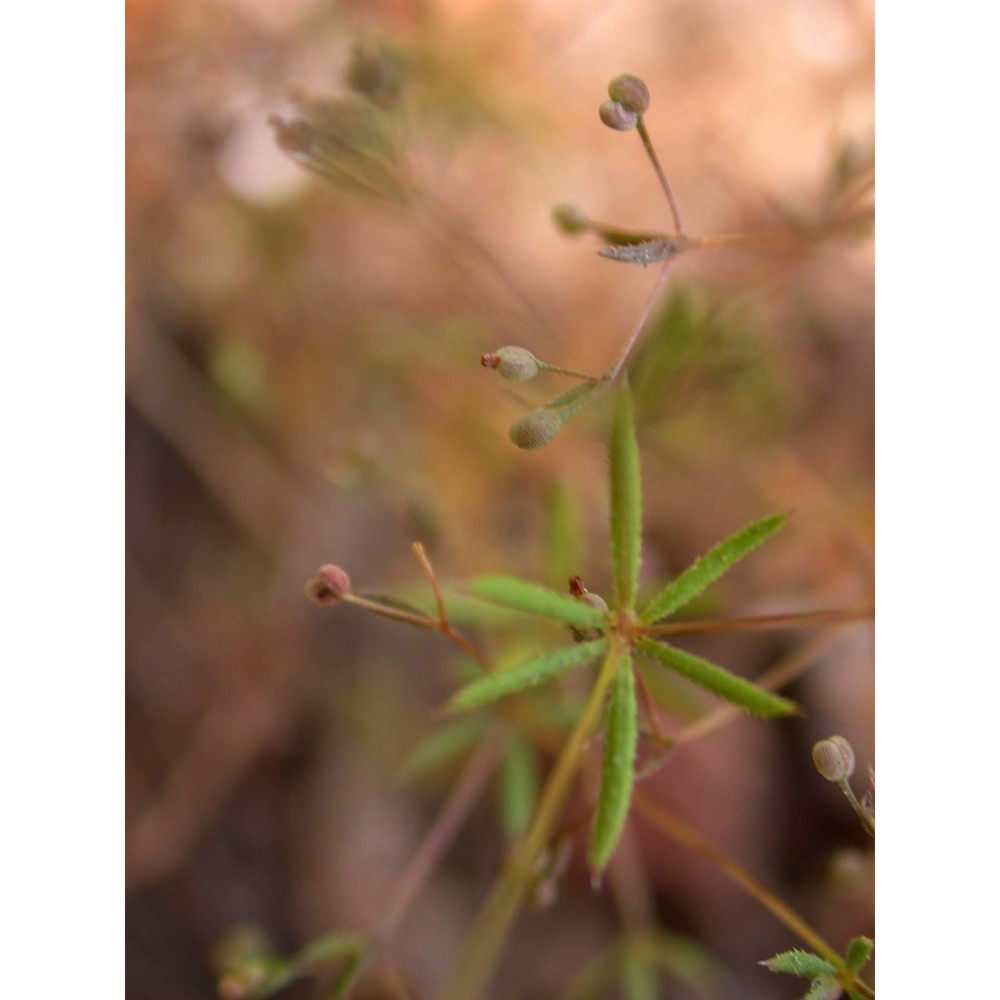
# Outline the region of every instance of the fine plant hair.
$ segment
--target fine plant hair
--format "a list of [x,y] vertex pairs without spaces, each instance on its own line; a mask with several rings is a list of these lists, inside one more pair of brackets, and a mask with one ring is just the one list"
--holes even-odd
[[[519,418],[507,431],[514,446],[530,451],[550,446],[570,418],[599,398],[610,399],[607,437],[609,510],[608,556],[613,592],[595,594],[574,574],[561,591],[521,576],[488,574],[444,585],[420,541],[411,546],[430,600],[371,593],[354,585],[348,568],[326,562],[304,586],[308,599],[339,614],[364,611],[439,634],[459,652],[469,671],[436,716],[436,729],[406,764],[409,776],[427,773],[459,759],[466,761],[437,819],[432,823],[374,929],[346,928],[311,942],[290,956],[235,934],[222,950],[221,995],[229,1000],[274,996],[295,979],[314,978],[327,998],[347,996],[375,962],[391,960],[394,933],[491,779],[501,783],[507,856],[436,996],[444,1000],[475,1000],[487,993],[521,908],[550,902],[566,872],[579,829],[587,828],[586,864],[595,890],[602,885],[630,817],[637,817],[665,838],[711,863],[784,926],[794,947],[763,961],[769,970],[808,979],[805,995],[813,1000],[874,998],[874,987],[862,977],[875,944],[860,934],[838,949],[745,868],[645,791],[642,785],[679,747],[745,714],[772,727],[803,709],[780,691],[810,667],[814,656],[794,658],[752,681],[674,644],[675,636],[705,632],[847,627],[874,617],[870,606],[825,608],[740,618],[677,617],[743,558],[767,559],[766,542],[787,524],[787,511],[759,511],[674,577],[639,591],[643,538],[642,462],[627,368],[678,257],[709,247],[810,240],[864,229],[871,213],[855,199],[809,230],[699,237],[689,233],[647,127],[648,87],[632,74],[612,79],[598,118],[612,130],[636,133],[668,205],[673,225],[670,232],[635,231],[595,221],[571,204],[555,208],[555,222],[568,236],[591,235],[612,265],[658,266],[652,293],[601,373],[588,373],[540,359],[523,346],[506,344],[481,356],[481,366],[514,383],[540,378],[568,379],[574,384]],[[298,101],[294,118],[273,120],[278,144],[305,166],[341,185],[398,205],[419,202],[439,213],[409,171],[392,114],[402,85],[390,51],[358,51],[348,71],[349,98]],[[618,979],[629,998],[656,997],[658,976],[691,977],[667,936],[654,930],[611,950],[567,985],[567,997],[597,997]],[[503,663],[475,638],[500,616],[509,621],[543,620],[561,627],[564,641],[528,658]],[[812,756],[819,774],[840,787],[865,831],[874,838],[874,772],[860,799],[851,788],[855,752],[842,736],[817,742]],[[717,699],[720,708],[681,728],[666,723],[665,712],[638,665],[679,676]],[[589,677],[586,697],[568,714],[554,682],[572,672]],[[582,817],[565,808],[578,785],[590,806]],[[538,755],[555,760],[543,781],[537,780]]]

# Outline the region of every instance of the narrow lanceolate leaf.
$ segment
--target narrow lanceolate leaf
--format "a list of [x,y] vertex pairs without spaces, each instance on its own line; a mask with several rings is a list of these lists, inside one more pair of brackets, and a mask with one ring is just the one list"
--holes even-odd
[[620,395],[611,427],[609,472],[610,484],[610,522],[612,555],[615,575],[617,604],[620,610],[632,611],[634,606],[641,554],[641,485],[638,448],[635,433],[631,396],[627,391]]
[[516,666],[480,678],[461,689],[450,701],[448,708],[453,711],[464,711],[481,707],[511,694],[545,682],[573,668],[582,666],[594,660],[606,648],[607,640],[602,638],[563,649],[537,657]]
[[642,623],[650,623],[665,617],[684,606],[700,594],[713,582],[783,525],[788,518],[783,514],[774,514],[757,521],[732,535],[698,559],[650,601],[640,615]]
[[605,734],[604,758],[598,803],[592,833],[589,857],[590,867],[595,875],[601,874],[611,858],[620,836],[626,819],[633,786],[637,730],[637,706],[631,658],[626,654],[619,662],[611,694]]
[[476,578],[467,585],[470,592],[483,600],[580,628],[600,627],[605,622],[605,615],[591,605],[582,602],[573,597],[515,577],[498,575]]
[[501,823],[507,840],[513,841],[522,833],[534,811],[538,795],[539,775],[537,758],[531,743],[522,736],[515,734],[511,739],[502,763],[499,786]]
[[643,652],[724,700],[733,704],[752,714],[760,716],[780,716],[794,713],[798,710],[794,702],[774,694],[706,660],[663,643],[643,638],[637,643]]
[[790,974],[811,979],[821,975],[836,973],[835,967],[831,964],[813,953],[798,949],[794,949],[776,955],[760,964],[765,965],[770,971]]
[[854,937],[849,943],[846,955],[846,967],[855,973],[862,968],[869,960],[874,949],[874,941],[864,936]]

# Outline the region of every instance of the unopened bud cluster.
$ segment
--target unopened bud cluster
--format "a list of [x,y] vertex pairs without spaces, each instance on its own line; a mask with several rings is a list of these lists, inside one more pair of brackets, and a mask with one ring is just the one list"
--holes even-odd
[[351,592],[351,582],[349,576],[341,567],[331,564],[324,564],[317,572],[315,576],[306,583],[305,588],[306,596],[313,602],[322,606],[330,605],[338,602]]
[[843,736],[835,735],[815,743],[812,751],[813,761],[819,773],[827,780],[833,782],[838,782],[848,779],[853,774],[855,766],[855,753],[850,743]]
[[622,74],[611,80],[608,88],[609,100],[602,103],[599,109],[599,115],[603,123],[610,128],[621,131],[631,130],[637,126],[640,116],[649,108],[650,96],[648,88],[640,78],[629,74]]

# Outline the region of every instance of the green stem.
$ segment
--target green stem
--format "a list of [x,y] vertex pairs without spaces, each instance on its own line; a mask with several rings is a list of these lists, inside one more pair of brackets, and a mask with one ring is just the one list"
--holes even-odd
[[875,824],[874,817],[869,810],[864,807],[857,799],[846,777],[837,783],[847,798],[852,807],[858,816],[865,830],[870,836],[875,837]]
[[620,641],[612,646],[599,672],[582,713],[562,750],[548,779],[529,827],[512,849],[498,879],[467,936],[462,950],[441,995],[441,1000],[476,1000],[488,986],[499,960],[502,949],[533,876],[538,858],[548,844],[567,798],[585,746],[596,727],[623,652]]
[[683,236],[685,234],[678,207],[671,188],[654,149],[642,116],[640,114],[636,127],[648,156],[652,164],[668,200],[677,234]]

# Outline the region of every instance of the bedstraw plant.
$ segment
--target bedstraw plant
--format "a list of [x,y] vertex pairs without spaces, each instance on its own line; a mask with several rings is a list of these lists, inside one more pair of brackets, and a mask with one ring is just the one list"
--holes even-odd
[[[872,608],[838,608],[758,617],[702,620],[675,618],[731,568],[784,527],[787,513],[768,513],[730,535],[675,577],[641,593],[643,499],[639,446],[625,366],[676,257],[700,247],[799,237],[777,234],[698,238],[686,234],[677,204],[645,125],[650,92],[640,79],[627,74],[613,79],[598,116],[611,129],[637,132],[669,204],[673,232],[634,232],[592,221],[575,206],[558,206],[554,216],[563,232],[598,236],[602,255],[616,262],[663,265],[648,303],[605,373],[591,375],[540,360],[526,348],[510,344],[482,355],[481,365],[516,383],[544,375],[573,378],[577,384],[518,420],[508,432],[517,447],[532,450],[549,444],[569,417],[605,392],[614,396],[608,433],[609,557],[614,592],[598,596],[573,574],[564,592],[514,575],[486,575],[442,586],[422,544],[412,546],[434,603],[357,591],[345,569],[328,563],[306,585],[306,595],[318,605],[351,607],[442,634],[461,654],[465,679],[438,713],[438,729],[409,762],[411,777],[461,757],[467,761],[453,793],[405,872],[380,924],[372,932],[338,934],[316,941],[292,957],[276,956],[258,943],[234,937],[223,959],[222,994],[227,998],[272,996],[295,977],[316,976],[325,983],[325,997],[344,996],[372,961],[389,955],[393,932],[492,775],[499,775],[509,853],[438,994],[444,1000],[477,1000],[489,988],[513,923],[523,905],[549,901],[566,867],[579,819],[570,822],[565,809],[579,779],[590,803],[586,860],[594,889],[600,888],[630,816],[638,813],[664,836],[706,858],[753,896],[811,950],[789,950],[765,962],[770,970],[806,977],[809,1000],[875,997],[860,973],[874,949],[868,937],[854,937],[843,955],[745,869],[636,786],[670,757],[678,737],[665,729],[661,707],[638,666],[672,672],[728,705],[729,715],[709,717],[718,725],[735,710],[768,722],[799,712],[799,706],[773,689],[795,676],[773,674],[751,681],[674,644],[676,636],[704,631],[844,625],[872,618]],[[401,161],[387,118],[399,93],[371,83],[396,78],[368,60],[363,74],[354,64],[348,78],[356,92],[336,115],[329,104],[303,103],[295,121],[276,121],[279,143],[309,167],[355,187],[382,186],[389,175],[391,197],[410,197],[413,187],[398,180]],[[596,996],[620,972],[627,996],[640,1000],[656,995],[656,970],[683,978],[686,970],[664,935],[652,934],[647,947],[616,951],[567,995]],[[564,643],[512,662],[489,652],[460,626],[489,627],[491,608],[516,621],[543,620],[563,628]],[[854,766],[853,751],[841,736],[818,743],[813,757],[821,774],[841,786],[868,832],[874,835],[874,789],[859,803],[847,783]],[[569,672],[587,673],[586,695],[571,705],[551,694]],[[858,225],[856,214],[824,222],[825,232]],[[538,779],[540,754],[555,758],[543,782]]]

